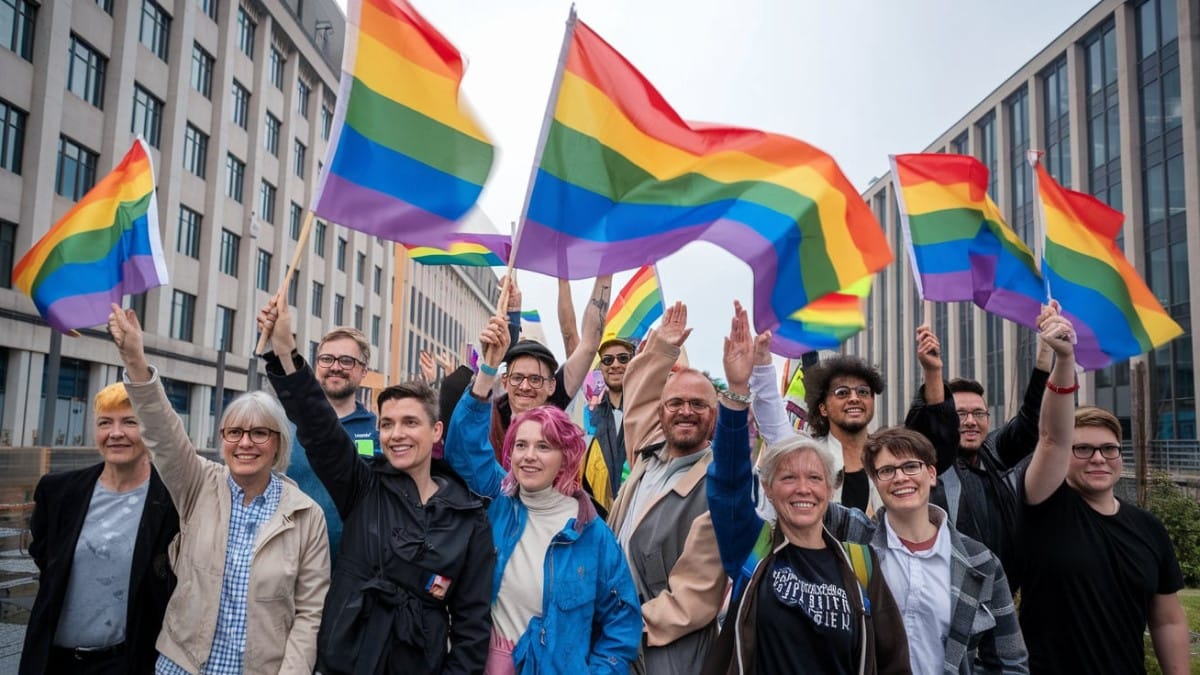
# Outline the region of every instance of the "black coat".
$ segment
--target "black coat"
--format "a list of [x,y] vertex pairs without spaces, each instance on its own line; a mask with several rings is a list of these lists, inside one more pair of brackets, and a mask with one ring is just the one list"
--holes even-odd
[[[487,658],[491,627],[490,610],[495,551],[484,504],[443,461],[433,460],[430,471],[440,490],[423,505],[411,477],[391,466],[385,456],[362,462],[307,364],[296,354],[297,372],[285,376],[274,353],[266,355],[267,369],[271,383],[291,420],[312,467],[328,491],[345,523],[340,552],[326,600],[318,640],[318,670],[329,675],[348,673],[481,673]],[[429,589],[434,578],[446,579],[450,586],[443,598]]]
[[[44,673],[65,598],[76,546],[90,505],[91,495],[105,464],[101,463],[85,469],[46,475],[39,481],[35,491],[35,505],[30,526],[32,538],[29,550],[40,572],[38,592],[30,614],[19,670],[20,675],[40,675]],[[152,673],[157,656],[155,646],[167,604],[177,581],[170,568],[167,551],[169,544],[179,531],[178,514],[157,471],[151,466],[150,483],[134,547],[130,573],[130,588],[126,618],[125,656],[128,673]]]

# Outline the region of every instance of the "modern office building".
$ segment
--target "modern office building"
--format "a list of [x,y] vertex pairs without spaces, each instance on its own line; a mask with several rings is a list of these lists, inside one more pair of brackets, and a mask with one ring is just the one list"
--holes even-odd
[[[1121,240],[1126,255],[1172,317],[1185,329],[1184,335],[1140,359],[1148,362],[1148,424],[1154,452],[1191,454],[1199,467],[1195,362],[1200,358],[1200,344],[1192,338],[1200,311],[1200,275],[1189,266],[1200,258],[1200,6],[1193,0],[1102,0],[933,142],[924,151],[968,154],[979,158],[990,171],[989,191],[1015,232],[1039,255],[1035,223],[1036,200],[1026,149],[1041,149],[1047,170],[1064,186],[1094,195],[1126,214]],[[889,236],[899,262],[878,276],[868,308],[868,329],[846,344],[846,351],[864,356],[882,368],[890,389],[879,402],[878,424],[900,424],[921,376],[915,355],[914,332],[924,316],[904,247],[890,173],[875,181],[863,195]],[[935,303],[931,322],[943,345],[947,376],[971,377],[984,383],[993,414],[993,425],[1017,409],[1034,362],[1035,333],[982,312],[971,303]],[[1131,422],[1131,364],[1125,363],[1081,376],[1081,399],[1115,411],[1129,430]]]

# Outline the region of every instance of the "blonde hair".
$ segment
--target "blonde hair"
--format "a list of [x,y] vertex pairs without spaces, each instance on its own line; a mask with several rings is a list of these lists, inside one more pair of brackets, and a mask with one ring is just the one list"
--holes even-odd
[[99,391],[95,396],[93,402],[93,407],[94,413],[98,415],[102,413],[110,412],[125,407],[131,407],[131,402],[127,392],[123,383],[117,382],[108,385]]

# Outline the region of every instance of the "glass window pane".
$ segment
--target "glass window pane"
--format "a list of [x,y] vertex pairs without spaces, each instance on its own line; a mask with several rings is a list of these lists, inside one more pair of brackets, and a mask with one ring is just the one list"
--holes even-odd
[[1163,103],[1164,129],[1169,131],[1182,125],[1182,102],[1180,94],[1180,73],[1178,68],[1174,68],[1164,74],[1162,79],[1163,95]]

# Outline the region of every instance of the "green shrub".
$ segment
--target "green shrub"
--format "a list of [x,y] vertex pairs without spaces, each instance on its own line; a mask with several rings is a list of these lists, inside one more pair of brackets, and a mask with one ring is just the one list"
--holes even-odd
[[1190,497],[1163,472],[1154,472],[1147,490],[1147,508],[1162,521],[1173,543],[1183,574],[1185,585],[1189,587],[1200,586],[1200,502]]

